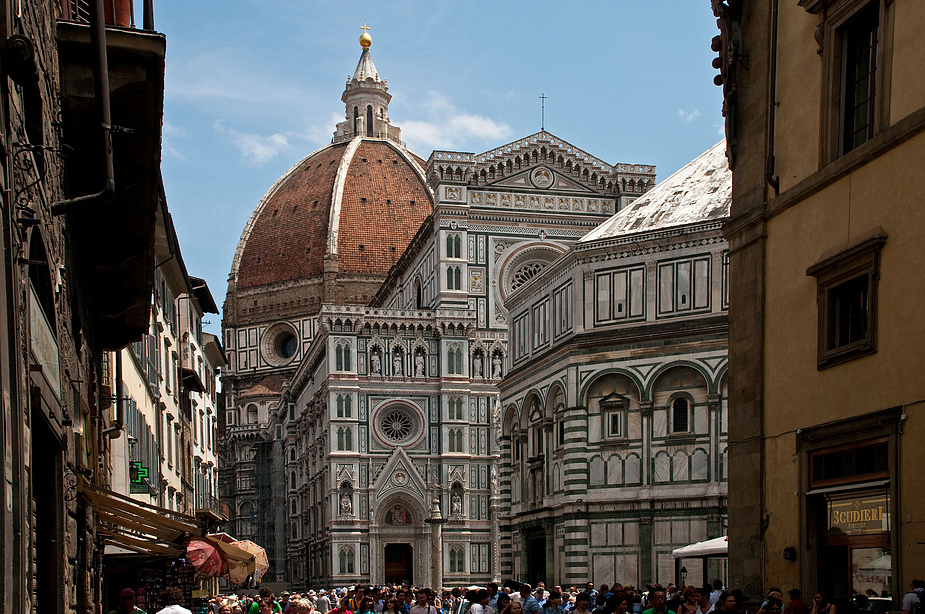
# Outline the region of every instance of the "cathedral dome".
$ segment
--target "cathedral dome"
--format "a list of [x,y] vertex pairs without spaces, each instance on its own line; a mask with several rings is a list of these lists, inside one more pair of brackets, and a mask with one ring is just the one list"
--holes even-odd
[[229,323],[262,320],[271,313],[278,316],[311,315],[322,303],[367,304],[433,208],[433,195],[424,178],[424,161],[402,145],[399,128],[388,119],[388,86],[375,69],[368,47],[364,47],[356,71],[348,81],[342,99],[346,104],[345,120],[337,125],[332,143],[303,158],[272,186],[252,214],[239,241],[230,274],[226,315]]
[[401,146],[388,140],[357,137],[349,141],[329,145],[302,159],[270,189],[252,215],[241,238],[232,271],[232,278],[238,290],[324,274],[326,261],[340,274],[385,276],[433,208],[432,196],[425,183],[422,160]]

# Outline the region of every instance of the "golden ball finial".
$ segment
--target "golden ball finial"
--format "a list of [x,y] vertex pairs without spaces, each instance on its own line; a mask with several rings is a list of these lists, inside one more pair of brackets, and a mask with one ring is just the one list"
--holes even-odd
[[360,36],[359,40],[360,44],[363,49],[367,49],[371,46],[372,40],[368,33],[369,27],[368,28],[365,23],[363,27],[360,28],[364,30],[364,33]]

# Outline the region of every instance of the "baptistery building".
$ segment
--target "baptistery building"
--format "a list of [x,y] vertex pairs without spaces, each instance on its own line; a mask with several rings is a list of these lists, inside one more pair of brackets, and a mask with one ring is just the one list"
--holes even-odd
[[233,261],[225,304],[224,330],[229,366],[225,374],[227,409],[223,426],[222,493],[233,514],[231,530],[266,547],[271,565],[265,578],[291,588],[405,581],[425,585],[463,585],[500,578],[502,543],[500,473],[501,409],[498,384],[510,368],[508,299],[589,232],[654,186],[655,170],[650,164],[610,164],[544,130],[484,152],[433,151],[425,160],[403,146],[400,129],[389,119],[390,94],[370,55],[371,38],[364,33],[360,60],[344,91],[345,117],[336,127],[331,143],[302,159],[268,191],[245,226]]
[[501,385],[500,481],[503,577],[580,586],[589,579],[636,584],[685,582],[696,584],[725,576],[720,560],[685,559],[676,566],[672,550],[725,534],[727,486],[728,247],[721,233],[731,202],[732,178],[722,141],[579,240],[562,256],[508,296],[510,366]]

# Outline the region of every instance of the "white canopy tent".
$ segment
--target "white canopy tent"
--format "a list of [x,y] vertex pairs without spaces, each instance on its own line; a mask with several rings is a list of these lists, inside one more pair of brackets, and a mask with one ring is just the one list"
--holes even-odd
[[671,555],[675,558],[676,582],[681,585],[681,571],[682,565],[681,560],[687,558],[697,558],[702,560],[703,564],[703,584],[706,585],[710,582],[707,575],[707,560],[711,558],[727,558],[728,552],[728,536],[722,536],[716,538],[692,544],[673,550]]

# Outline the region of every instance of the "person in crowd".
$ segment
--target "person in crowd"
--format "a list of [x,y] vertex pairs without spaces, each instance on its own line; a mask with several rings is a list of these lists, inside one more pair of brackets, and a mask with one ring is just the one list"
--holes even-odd
[[574,608],[572,610],[572,614],[586,614],[590,612],[589,608],[590,600],[590,596],[586,591],[577,595]]
[[545,586],[543,582],[539,582],[536,589],[535,588],[534,596],[541,610],[545,605],[547,597],[546,596]]
[[783,602],[779,599],[775,597],[772,597],[768,599],[764,605],[764,611],[768,614],[781,614],[784,609]]
[[410,614],[439,614],[439,610],[428,601],[428,592],[424,590],[419,590],[416,595],[416,602],[410,609]]
[[620,593],[614,593],[613,600],[614,609],[613,609],[611,614],[631,614],[630,605],[631,602],[623,592],[621,587]]
[[470,605],[469,614],[491,614],[488,604],[490,597],[486,589],[478,589],[473,596],[472,604]]
[[786,607],[786,614],[809,614],[810,610],[809,606],[802,598],[801,590],[797,588],[794,588],[787,591],[789,597],[789,601]]
[[125,588],[120,591],[119,600],[119,606],[115,609],[111,610],[109,614],[147,614],[142,610],[136,607],[136,602],[137,596],[135,590],[131,588]]
[[723,591],[714,607],[714,611],[723,612],[723,614],[732,614],[735,612],[736,602],[736,596],[730,592]]
[[498,604],[498,598],[500,594],[498,586],[495,582],[490,582],[487,586],[487,590],[489,594],[489,601],[488,605],[496,612],[500,611]]
[[345,595],[340,600],[338,607],[331,610],[332,614],[353,614],[349,607],[350,599],[349,597]]
[[322,589],[319,593],[315,601],[315,610],[321,614],[326,614],[331,608],[331,602],[327,595],[326,590]]
[[911,583],[911,591],[904,596],[902,606],[902,614],[912,614],[914,610],[921,608],[915,608],[915,605],[925,600],[925,581],[921,578],[914,578]]
[[523,609],[526,614],[535,614],[540,610],[540,606],[536,598],[532,594],[533,589],[531,585],[526,583],[521,585],[520,590],[521,601]]
[[522,607],[522,603],[518,601],[514,601],[513,598],[505,607],[500,614],[524,614],[524,611]]
[[774,600],[780,601],[782,604],[782,592],[780,588],[776,587],[770,587],[767,592],[765,600],[761,604],[758,611],[758,614],[766,614],[769,601]]
[[167,587],[162,590],[160,595],[162,603],[168,604],[156,614],[192,614],[190,610],[180,605],[184,600],[183,593],[179,588],[173,587]]
[[659,586],[657,586],[650,591],[650,607],[643,612],[643,614],[673,614],[673,611],[669,610],[667,606],[667,598],[665,589]]
[[291,614],[313,614],[316,610],[314,605],[309,598],[297,598],[291,600],[289,610]]
[[711,604],[717,604],[721,595],[724,590],[723,582],[719,579],[715,579],[712,584],[713,591],[710,594],[710,600]]
[[505,609],[512,601],[510,594],[503,592],[499,592],[497,597],[495,609],[499,613]]
[[673,612],[678,612],[682,602],[682,597],[676,585],[672,583],[668,585],[666,592],[666,605],[669,610]]
[[677,614],[698,614],[698,610],[700,609],[700,592],[692,586],[687,586],[682,593],[682,598],[676,610]]
[[271,602],[272,613],[278,613],[282,612],[282,608],[278,602],[274,600],[274,596],[272,590],[267,587],[261,587],[258,598],[248,607],[248,614],[259,614],[260,601],[267,599]]
[[825,593],[820,591],[813,596],[813,604],[811,614],[836,614],[836,606],[830,603]]
[[356,614],[375,614],[374,606],[374,602],[371,596],[364,596],[361,601]]
[[588,582],[585,587],[585,592],[589,595],[589,600],[588,609],[593,610],[596,606],[596,604],[599,593],[594,587],[594,582]]
[[561,592],[553,590],[549,595],[544,606],[541,611],[541,614],[561,614],[560,608],[562,600]]

